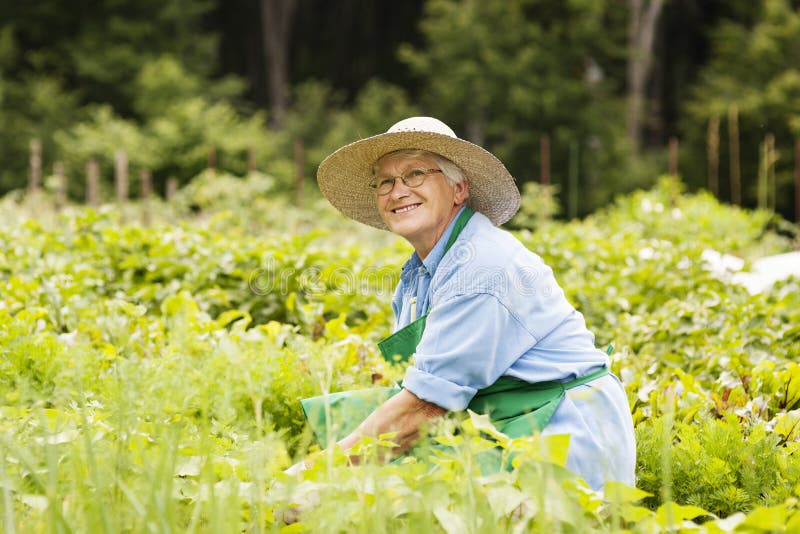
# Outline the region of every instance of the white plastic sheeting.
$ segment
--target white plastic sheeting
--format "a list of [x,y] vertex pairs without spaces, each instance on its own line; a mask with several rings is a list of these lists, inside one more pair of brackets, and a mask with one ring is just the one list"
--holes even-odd
[[752,261],[750,271],[743,271],[745,263],[743,259],[727,254],[723,254],[710,249],[703,251],[702,257],[708,269],[721,279],[742,285],[752,294],[760,293],[768,289],[776,282],[787,278],[792,275],[800,277],[800,251],[793,252],[760,258]]

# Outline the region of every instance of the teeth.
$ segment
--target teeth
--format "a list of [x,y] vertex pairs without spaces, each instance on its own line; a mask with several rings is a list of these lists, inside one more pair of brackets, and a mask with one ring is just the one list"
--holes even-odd
[[394,213],[398,214],[407,212],[417,208],[420,204],[415,204],[413,205],[412,205],[401,208],[394,210],[393,209]]

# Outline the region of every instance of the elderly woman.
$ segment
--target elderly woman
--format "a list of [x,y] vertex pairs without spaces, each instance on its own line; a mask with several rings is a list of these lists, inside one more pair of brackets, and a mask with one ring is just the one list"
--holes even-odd
[[610,479],[634,485],[635,451],[632,420],[626,396],[618,379],[608,371],[608,355],[594,346],[594,336],[586,327],[583,316],[567,301],[550,268],[509,233],[496,228],[515,214],[521,200],[513,178],[499,160],[483,148],[461,139],[443,122],[427,117],[415,117],[398,122],[385,133],[352,143],[331,154],[320,166],[317,179],[322,192],[333,205],[350,218],[404,237],[416,250],[405,264],[392,304],[396,319],[395,333],[378,345],[386,357],[413,357],[399,391],[374,409],[356,428],[337,443],[347,451],[361,436],[394,432],[399,454],[413,447],[425,422],[449,411],[471,410],[488,414],[500,430],[514,437],[535,432],[570,435],[567,466],[598,490]]

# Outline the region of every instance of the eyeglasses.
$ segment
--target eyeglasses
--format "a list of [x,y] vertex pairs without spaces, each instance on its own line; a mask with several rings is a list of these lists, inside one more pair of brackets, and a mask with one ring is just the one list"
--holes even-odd
[[379,176],[369,185],[375,190],[380,197],[388,194],[393,190],[397,178],[401,179],[404,185],[410,188],[415,188],[421,186],[427,175],[444,172],[439,169],[427,169],[413,168],[402,173],[399,177],[391,176]]

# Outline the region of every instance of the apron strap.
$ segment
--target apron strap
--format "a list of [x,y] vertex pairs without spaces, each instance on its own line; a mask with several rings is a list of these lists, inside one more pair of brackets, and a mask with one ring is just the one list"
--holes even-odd
[[455,242],[462,231],[474,213],[474,212],[469,206],[465,206],[464,208],[457,218],[448,240],[446,244],[444,254],[446,254]]
[[498,423],[498,429],[505,432],[502,427],[513,421],[524,419],[529,421],[522,426],[530,425],[533,420],[540,430],[545,427],[568,390],[588,383],[609,373],[609,369],[605,366],[589,374],[567,382],[559,382],[555,381],[532,383],[509,377],[501,377],[493,384],[483,389],[479,390],[468,406],[473,412],[489,414],[491,419]]
[[[423,315],[379,342],[378,346],[385,360],[391,363],[406,362],[412,354],[414,354],[423,334],[426,324],[428,312],[426,311]],[[448,252],[474,213],[470,206],[465,206],[455,221],[453,228],[446,244],[444,255]]]
[[562,384],[565,390],[571,389],[578,386],[583,385],[607,374],[611,371],[605,366],[597,370],[584,376]]

